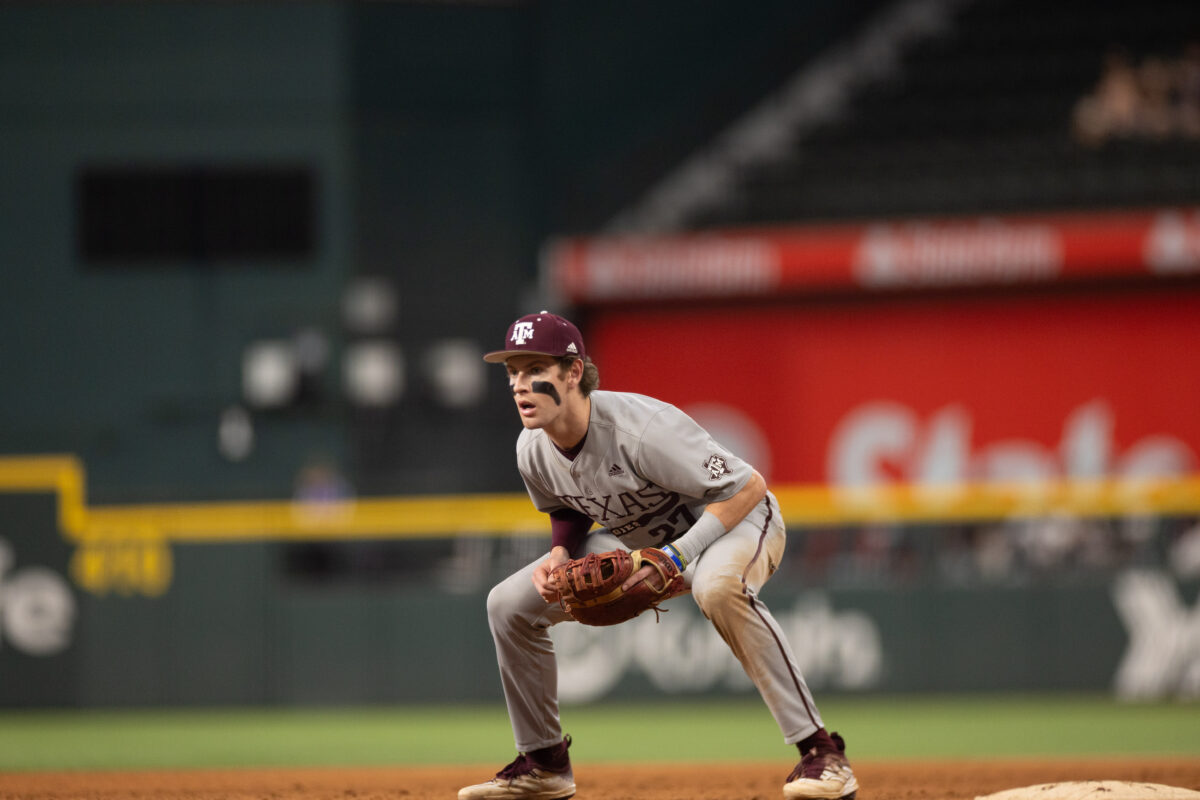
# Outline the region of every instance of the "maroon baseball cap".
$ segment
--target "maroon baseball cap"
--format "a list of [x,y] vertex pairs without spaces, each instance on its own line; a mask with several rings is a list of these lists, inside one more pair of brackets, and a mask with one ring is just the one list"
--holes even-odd
[[581,334],[575,325],[564,318],[546,311],[520,317],[509,327],[504,350],[485,353],[484,360],[491,363],[502,363],[512,356],[530,354],[551,356],[557,358],[568,356],[585,357],[585,350]]

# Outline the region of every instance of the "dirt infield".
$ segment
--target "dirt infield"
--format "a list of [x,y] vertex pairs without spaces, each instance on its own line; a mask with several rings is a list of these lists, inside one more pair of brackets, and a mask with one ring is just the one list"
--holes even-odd
[[[466,767],[440,768],[269,769],[123,772],[0,773],[0,797],[5,800],[207,800],[454,800],[458,787],[487,777],[486,771]],[[861,783],[860,800],[971,800],[978,795],[1048,782],[1087,780],[1123,780],[1154,783],[1200,790],[1200,758],[955,762],[863,762],[854,764]],[[788,764],[749,765],[655,766],[640,764],[635,766],[603,765],[576,765],[577,798],[605,800],[778,800]]]

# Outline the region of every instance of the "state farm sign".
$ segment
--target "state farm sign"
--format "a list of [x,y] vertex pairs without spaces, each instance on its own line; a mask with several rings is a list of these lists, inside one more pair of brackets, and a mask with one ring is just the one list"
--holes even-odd
[[1139,438],[1123,449],[1114,442],[1113,432],[1116,422],[1111,405],[1099,397],[1072,410],[1063,421],[1059,439],[1049,443],[1015,437],[977,446],[972,437],[973,411],[960,404],[947,405],[924,417],[900,403],[871,401],[851,410],[837,425],[829,441],[827,475],[831,484],[852,487],[898,482],[932,484],[977,481],[1015,481],[1071,478],[1176,476],[1188,474],[1198,467],[1196,455],[1184,440],[1168,435],[1152,435]]
[[685,408],[722,409],[723,427],[743,442],[754,463],[776,484],[860,484],[1066,477],[1175,475],[1200,469],[1200,289],[1162,288],[1118,292],[1048,290],[1042,294],[903,295],[857,300],[684,309],[664,308],[605,310],[589,316],[585,332],[605,388],[644,392]]

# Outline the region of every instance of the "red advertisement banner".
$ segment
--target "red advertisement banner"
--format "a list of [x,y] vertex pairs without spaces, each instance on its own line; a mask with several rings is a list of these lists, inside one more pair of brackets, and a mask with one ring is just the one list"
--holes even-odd
[[1186,475],[1200,470],[1200,291],[1161,286],[1119,291],[1087,290],[1003,293],[857,295],[834,300],[674,309],[667,305],[594,308],[584,330],[606,388],[642,392],[666,399],[693,414],[750,459],[776,484],[826,483],[839,486]]
[[835,290],[891,291],[912,288],[1047,283],[1111,277],[1158,277],[1200,273],[1200,208],[1164,209],[1137,211],[884,221],[861,224],[820,225],[704,232],[677,236],[566,238],[551,242],[543,256],[543,278],[549,293],[575,306],[628,301],[797,295]]

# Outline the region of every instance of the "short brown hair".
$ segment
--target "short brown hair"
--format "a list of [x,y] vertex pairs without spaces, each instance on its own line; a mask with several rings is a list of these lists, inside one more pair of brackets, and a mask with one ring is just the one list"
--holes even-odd
[[[599,387],[600,379],[598,368],[590,358],[585,355],[582,359],[583,365],[583,373],[578,387],[582,395],[586,397],[593,391]],[[564,373],[570,370],[572,364],[581,359],[573,356],[567,356],[558,359],[560,370]]]

